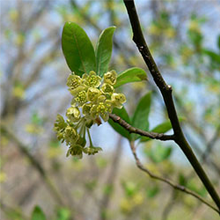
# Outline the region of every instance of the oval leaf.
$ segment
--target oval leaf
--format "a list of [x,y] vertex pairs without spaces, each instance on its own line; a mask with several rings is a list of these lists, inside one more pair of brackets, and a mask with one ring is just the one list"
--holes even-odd
[[46,220],[45,214],[43,212],[39,206],[36,206],[33,211],[32,213],[31,220]]
[[96,65],[95,54],[94,49],[90,40],[85,31],[78,25],[72,22],[66,22],[64,26],[62,34],[62,49],[67,63],[71,71],[80,76],[84,73],[88,73],[93,70],[94,72],[96,69]]
[[[151,130],[150,130],[151,132],[160,133],[165,133],[173,128],[172,127],[172,126],[170,121],[165,121],[167,122],[164,122],[158,125]],[[141,137],[141,140],[139,141],[144,142],[151,140],[153,140],[147,137]],[[185,118],[183,117],[178,117],[179,121],[181,122],[185,120]]]
[[124,71],[118,75],[116,84],[113,86],[116,88],[127,83],[136,82],[142,81],[143,80],[147,80],[147,76],[146,72],[143,69],[135,67],[133,68],[131,68]]
[[[171,125],[170,121],[166,121],[166,122],[160,124],[151,130],[152,132],[159,133],[165,133],[171,129],[172,129],[172,125]],[[151,140],[150,138],[146,137],[141,137],[141,140],[139,141],[144,142]]]
[[[113,129],[124,137],[128,139],[129,141],[131,138],[131,136],[129,132],[124,128],[120,125],[115,122],[111,119],[108,120],[108,121],[110,125],[111,125]],[[112,113],[120,117],[128,123],[130,124],[131,123],[130,120],[129,116],[125,108],[124,107],[121,109],[114,108]]]
[[[140,99],[140,100],[135,111],[134,115],[132,119],[132,125],[137,128],[147,131],[149,128],[149,123],[148,119],[150,111],[151,101],[151,93],[152,92],[148,93]],[[136,134],[132,134],[132,139],[135,140],[139,138],[140,136]]]
[[109,63],[111,58],[112,50],[112,46],[113,42],[112,41],[114,32],[116,28],[115,26],[111,26],[113,27],[106,28],[100,35],[99,39],[97,43],[95,52],[96,58],[97,68],[96,70],[97,74],[101,76],[102,77],[108,70]]

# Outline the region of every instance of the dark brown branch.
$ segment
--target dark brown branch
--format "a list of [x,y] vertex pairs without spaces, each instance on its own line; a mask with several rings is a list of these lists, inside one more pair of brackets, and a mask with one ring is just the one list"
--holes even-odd
[[153,77],[154,81],[159,89],[163,97],[165,103],[169,118],[171,122],[174,131],[175,141],[179,146],[186,156],[193,167],[195,171],[206,188],[213,200],[216,204],[220,211],[220,199],[214,187],[196,157],[186,139],[182,131],[177,115],[172,95],[172,90],[171,86],[167,85],[162,76],[152,56],[145,40],[142,32],[141,27],[138,16],[136,10],[135,5],[133,0],[123,0],[126,7],[129,17],[133,32],[133,40],[135,43],[145,62],[148,67],[150,72]]
[[220,214],[220,211],[215,207],[209,203],[200,196],[194,192],[181,185],[179,185],[166,178],[153,174],[152,172],[145,167],[143,165],[139,159],[137,155],[135,145],[134,147],[134,142],[130,142],[130,146],[134,157],[136,162],[137,167],[141,170],[146,173],[152,178],[166,183],[175,189],[181,191],[194,197],[214,210]]
[[133,127],[125,121],[118,116],[114,114],[109,114],[109,117],[115,122],[119,124],[126,129],[130,133],[134,133],[139,134],[139,135],[148,137],[152,139],[157,139],[162,141],[173,140],[174,140],[174,135],[166,135],[162,133],[149,132]]

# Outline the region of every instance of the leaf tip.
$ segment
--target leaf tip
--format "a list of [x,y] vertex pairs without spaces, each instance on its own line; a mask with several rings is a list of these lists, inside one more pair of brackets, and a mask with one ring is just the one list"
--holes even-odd
[[147,75],[138,75],[138,78],[142,80],[146,80],[147,82],[148,78]]

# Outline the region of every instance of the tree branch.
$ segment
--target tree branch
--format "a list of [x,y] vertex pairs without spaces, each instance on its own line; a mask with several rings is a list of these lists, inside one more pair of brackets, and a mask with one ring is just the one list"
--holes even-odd
[[174,131],[175,141],[177,143],[184,153],[193,167],[195,171],[206,188],[213,200],[216,204],[220,211],[220,199],[217,193],[212,184],[192,150],[185,137],[182,131],[177,115],[172,95],[172,87],[166,84],[151,54],[143,35],[140,24],[138,16],[136,10],[135,5],[133,0],[123,0],[126,7],[129,17],[133,32],[133,40],[138,48],[141,54],[153,77],[154,81],[159,89],[163,97],[165,103],[169,118],[171,122]]
[[118,116],[114,114],[109,114],[109,116],[112,120],[120,125],[126,129],[130,133],[134,133],[139,134],[139,135],[148,137],[152,139],[157,139],[162,141],[173,140],[174,140],[174,135],[166,135],[162,133],[149,132],[133,127],[121,118]]
[[209,203],[200,196],[194,192],[181,185],[176,184],[170,180],[168,179],[154,174],[149,170],[145,167],[143,165],[139,159],[137,155],[135,146],[134,145],[134,141],[130,142],[130,147],[131,149],[136,162],[137,167],[141,170],[146,173],[152,178],[166,183],[175,189],[181,191],[194,197],[211,208],[212,209],[220,214],[220,211],[215,207]]

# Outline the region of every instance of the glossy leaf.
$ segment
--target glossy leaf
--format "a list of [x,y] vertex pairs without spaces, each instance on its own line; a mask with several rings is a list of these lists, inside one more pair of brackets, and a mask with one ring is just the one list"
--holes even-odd
[[136,82],[142,81],[143,80],[147,80],[147,76],[146,72],[143,69],[135,67],[133,68],[131,68],[124,71],[118,75],[116,84],[113,86],[116,88],[127,83]]
[[66,22],[64,26],[62,34],[62,49],[67,63],[71,71],[80,76],[84,73],[88,73],[93,70],[94,72],[96,69],[96,65],[95,54],[94,49],[90,40],[85,31],[78,25],[72,22]]
[[32,213],[31,220],[46,220],[45,214],[43,212],[39,206],[36,206],[33,211]]
[[96,73],[102,77],[108,70],[109,64],[111,58],[112,50],[112,46],[113,42],[112,41],[114,32],[116,28],[117,27],[111,26],[113,27],[106,28],[101,34],[97,43],[95,53],[96,57],[96,61],[97,65]]
[[[140,100],[135,111],[134,115],[132,119],[132,126],[133,126],[140,129],[147,131],[149,128],[149,121],[148,119],[150,111],[151,103],[151,93],[152,92],[148,93],[140,99]],[[136,134],[132,134],[132,139],[135,140],[139,138],[140,136]]]
[[[130,134],[127,130],[120,125],[116,123],[111,119],[108,120],[109,124],[113,127],[113,129],[124,137],[128,139],[129,140],[131,139],[131,135]],[[124,107],[121,109],[114,108],[112,113],[115,114],[120,117],[128,123],[131,124],[130,119],[127,112],[125,108]]]

